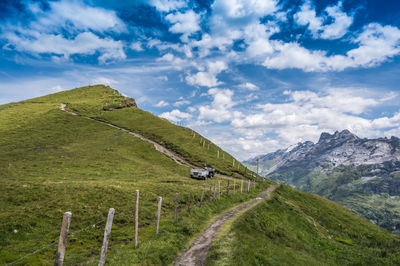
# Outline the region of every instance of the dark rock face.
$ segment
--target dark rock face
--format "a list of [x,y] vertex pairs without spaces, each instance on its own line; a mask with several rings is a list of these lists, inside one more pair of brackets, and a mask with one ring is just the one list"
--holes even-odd
[[[335,201],[378,224],[392,231],[400,232],[400,141],[398,137],[371,139],[361,139],[348,130],[337,131],[333,134],[322,133],[317,143],[307,142],[299,143],[294,147],[259,156],[261,173],[276,181],[292,185],[301,190],[318,194]],[[251,159],[243,163],[254,167],[256,159]]]
[[125,101],[125,107],[137,107],[137,105],[134,99],[130,98],[130,99]]
[[115,106],[103,106],[103,110],[106,111],[110,111],[118,109],[129,108],[129,107],[136,108],[137,108],[137,105],[134,99],[130,98],[127,98],[129,99],[123,101],[123,104]]

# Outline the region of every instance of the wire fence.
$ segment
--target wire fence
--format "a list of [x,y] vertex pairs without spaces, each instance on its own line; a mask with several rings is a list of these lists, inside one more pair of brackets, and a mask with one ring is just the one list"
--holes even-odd
[[[173,199],[168,200],[164,203],[167,207],[169,211],[173,211],[176,204],[180,205],[179,209],[175,207],[175,212],[180,212],[188,210],[194,206],[200,207],[205,204],[215,201],[221,198],[221,195],[225,195],[229,197],[229,193],[242,193],[249,192],[251,188],[255,188],[256,183],[251,181],[243,181],[235,182],[228,180],[227,185],[225,188],[221,185],[220,180],[218,185],[211,185],[206,187],[202,187],[201,196],[200,193],[195,194],[191,192],[186,194],[181,195],[177,204]],[[134,229],[131,225],[131,218],[134,211],[133,209],[117,213],[114,216],[115,225],[119,227],[115,233],[120,237],[124,236],[125,238],[120,241],[132,241],[133,238],[126,239],[125,233],[130,230],[134,231]],[[95,230],[102,229],[98,225],[106,223],[107,219],[101,219],[96,222],[74,231],[68,233],[67,236],[71,240],[72,237],[76,242],[76,237],[83,233],[95,229]],[[6,265],[13,265],[43,251],[59,243],[59,239],[55,239],[49,243],[19,258],[5,264]],[[149,225],[156,220],[156,214],[152,218],[146,217],[142,225],[143,226]],[[93,232],[86,237],[100,241],[99,236],[94,236]],[[162,217],[171,213],[167,211],[162,215],[157,217]],[[92,256],[98,256],[97,252],[92,251]],[[126,215],[125,219],[117,220]],[[81,245],[84,239],[81,239]],[[144,201],[141,205],[145,205]],[[224,189],[227,192],[223,192]]]

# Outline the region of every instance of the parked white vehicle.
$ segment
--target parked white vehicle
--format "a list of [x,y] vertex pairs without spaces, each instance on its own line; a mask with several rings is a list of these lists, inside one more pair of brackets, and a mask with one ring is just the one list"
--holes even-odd
[[211,167],[206,167],[203,169],[191,169],[190,172],[190,177],[193,178],[198,179],[207,180],[207,178],[211,178],[213,177],[215,173],[215,169]]

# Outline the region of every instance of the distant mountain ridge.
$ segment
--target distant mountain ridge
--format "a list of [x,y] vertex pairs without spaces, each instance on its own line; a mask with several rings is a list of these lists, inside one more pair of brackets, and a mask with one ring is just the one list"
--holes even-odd
[[398,137],[370,139],[360,138],[348,130],[337,131],[333,134],[322,133],[318,142],[314,143],[310,141],[299,143],[293,147],[253,158],[244,162],[251,168],[255,170],[257,158],[259,162],[260,174],[279,182],[286,183],[304,191],[315,193],[326,197],[339,203],[380,225],[392,231],[399,232],[400,224],[400,141]]
[[352,165],[356,166],[382,164],[385,162],[398,162],[400,159],[400,139],[393,136],[389,139],[388,138],[368,139],[361,139],[348,130],[344,130],[340,132],[336,131],[334,134],[322,133],[319,140],[316,144],[310,141],[297,144],[294,148],[287,150],[281,150],[254,158],[249,160],[249,162],[253,161],[258,158],[260,162],[272,160],[278,160],[279,167],[284,166],[292,166],[297,164],[306,163],[316,166],[328,163],[333,166],[346,165]]

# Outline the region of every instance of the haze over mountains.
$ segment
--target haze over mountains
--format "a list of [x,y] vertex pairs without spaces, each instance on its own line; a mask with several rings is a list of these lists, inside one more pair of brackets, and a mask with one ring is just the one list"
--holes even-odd
[[260,173],[276,181],[292,185],[301,190],[318,194],[335,201],[391,231],[399,233],[400,223],[400,141],[398,137],[370,139],[361,139],[347,129],[340,132],[336,130],[335,134],[322,133],[318,142],[314,143],[309,141],[303,142],[284,150],[280,150],[245,161],[255,170],[256,160],[259,160]]

